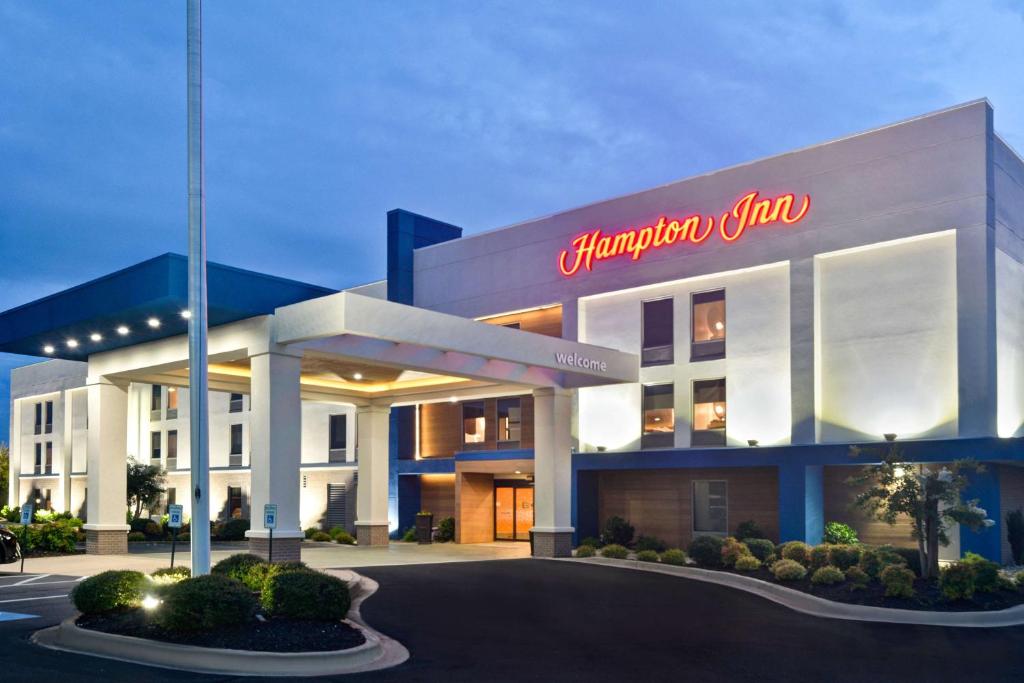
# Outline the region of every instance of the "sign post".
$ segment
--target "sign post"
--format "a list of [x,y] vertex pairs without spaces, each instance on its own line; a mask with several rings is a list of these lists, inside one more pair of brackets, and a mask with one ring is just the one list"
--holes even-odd
[[172,530],[172,550],[170,567],[173,569],[174,565],[177,534],[182,525],[183,504],[171,504],[168,509],[168,517],[169,515],[168,525]]
[[269,531],[268,552],[268,562],[272,562],[273,540],[273,531],[276,526],[278,505],[269,503],[264,505],[264,527]]
[[33,516],[33,504],[27,503],[21,507],[21,524],[23,525],[20,573],[24,573],[24,565],[25,557],[28,547],[28,527],[32,520]]

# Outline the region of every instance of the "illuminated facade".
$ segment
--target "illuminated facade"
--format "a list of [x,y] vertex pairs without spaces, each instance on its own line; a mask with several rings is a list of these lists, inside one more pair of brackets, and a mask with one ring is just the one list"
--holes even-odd
[[[565,555],[574,539],[596,535],[608,517],[623,516],[641,533],[682,547],[699,533],[726,534],[750,519],[772,539],[819,541],[826,520],[849,521],[868,542],[909,543],[908,529],[877,524],[848,511],[850,469],[883,453],[889,433],[911,461],[940,463],[971,456],[988,464],[969,490],[997,525],[957,535],[946,556],[972,549],[999,560],[1007,555],[1002,516],[1024,500],[1024,163],[994,132],[992,109],[982,100],[834,141],[464,238],[459,228],[400,210],[389,212],[387,281],[334,294],[294,282],[239,303],[235,286],[210,295],[224,315],[211,317],[211,418],[214,512],[231,514],[234,488],[241,489],[246,511],[273,500],[293,530],[339,518],[330,501],[342,483],[353,506],[344,521],[369,545],[408,529],[420,509],[455,519],[457,542],[534,539],[536,555]],[[173,425],[180,453],[187,425],[167,414],[172,389],[187,384],[182,329],[145,330],[146,315],[168,316],[178,294],[162,292],[112,311],[100,306],[61,326],[24,312],[43,301],[0,315],[0,349],[70,359],[14,371],[14,473],[21,500],[40,488],[36,407],[45,428],[49,395],[62,436],[52,458],[68,461],[70,485],[59,484],[61,509],[75,509],[77,475],[95,537],[115,534],[116,505],[93,500],[93,469],[107,465],[93,449],[124,442],[115,457],[152,455],[156,443],[166,464]],[[94,400],[112,404],[115,419],[94,435]],[[339,414],[350,445],[342,456],[334,446]],[[103,322],[102,342],[91,342],[89,325]],[[123,323],[146,337],[108,332]],[[849,455],[853,444],[868,446],[858,460]],[[252,530],[253,548],[260,552],[261,530]]]

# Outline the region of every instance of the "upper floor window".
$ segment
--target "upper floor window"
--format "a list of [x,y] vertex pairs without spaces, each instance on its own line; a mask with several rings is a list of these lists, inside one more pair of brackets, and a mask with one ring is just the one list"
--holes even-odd
[[728,489],[727,482],[723,480],[694,480],[693,485],[693,529],[694,533],[725,534],[728,528],[727,523]]
[[229,486],[228,489],[227,511],[229,518],[239,518],[243,517],[243,496],[241,487],[233,486]]
[[44,432],[48,434],[53,432],[53,421],[54,405],[53,401],[45,401],[45,417]]
[[673,447],[674,443],[674,386],[671,382],[666,384],[648,385],[643,386],[643,430],[641,444],[643,448]]
[[167,406],[166,415],[167,419],[174,419],[178,417],[179,397],[179,391],[174,387],[169,387],[167,391]]
[[673,349],[674,340],[673,329],[673,298],[662,298],[654,300],[642,302],[642,345],[641,362],[643,366],[671,364],[674,358]]
[[497,400],[498,442],[505,447],[516,446],[521,442],[521,400],[517,397]]
[[346,453],[347,441],[347,416],[344,414],[330,415],[329,430],[329,461],[344,461]]
[[43,403],[36,403],[34,406],[34,434],[38,434],[42,433],[43,411]]
[[463,445],[471,447],[477,447],[485,442],[485,434],[486,430],[485,421],[485,406],[484,401],[470,401],[462,403]]
[[45,465],[44,474],[53,474],[53,443],[48,441],[45,445]]
[[694,293],[691,298],[692,322],[691,361],[699,361],[725,358],[726,322],[725,289],[706,292]]
[[34,448],[35,451],[34,456],[34,475],[42,474],[42,443],[35,443]]
[[691,446],[718,446],[726,444],[726,415],[727,411],[725,378],[718,379],[693,381],[693,400]]
[[229,412],[234,413],[243,412],[243,395],[240,393],[231,393],[229,400]]
[[154,432],[151,432],[151,460],[158,461],[161,459],[161,434],[158,430]]
[[178,434],[177,430],[169,430],[167,433],[167,469],[176,469],[177,467],[176,459],[177,459]]
[[230,436],[229,465],[234,466],[240,466],[242,463],[243,441],[243,428],[242,424],[232,424],[230,427]]
[[151,419],[158,420],[160,419],[160,414],[162,406],[162,400],[161,385],[152,385],[151,390]]

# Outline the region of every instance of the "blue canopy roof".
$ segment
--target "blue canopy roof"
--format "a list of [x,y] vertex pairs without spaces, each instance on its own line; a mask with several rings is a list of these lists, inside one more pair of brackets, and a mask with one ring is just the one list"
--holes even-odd
[[[168,253],[13,309],[0,313],[0,352],[80,360],[86,360],[90,354],[187,333],[187,321],[181,314],[187,307],[187,258],[178,254]],[[208,320],[211,327],[272,312],[278,307],[334,293],[335,290],[208,262]],[[149,325],[150,318],[160,321],[157,327]],[[51,354],[44,351],[48,345],[53,347]]]

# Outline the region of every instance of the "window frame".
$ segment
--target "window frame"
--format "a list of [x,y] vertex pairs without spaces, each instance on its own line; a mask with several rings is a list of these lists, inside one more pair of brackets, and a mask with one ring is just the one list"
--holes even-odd
[[[496,441],[499,448],[511,449],[518,448],[522,442],[523,436],[523,420],[522,397],[517,396],[498,398],[496,401]],[[509,407],[512,403],[518,410],[518,420],[516,423],[519,436],[517,439],[503,439],[502,428],[501,430],[502,408],[503,403]],[[508,419],[508,425],[512,424],[511,419]],[[486,414],[485,416],[485,430],[486,428]]]
[[229,413],[239,413],[244,412],[244,394],[235,392],[231,392],[229,395]]
[[43,473],[47,475],[53,474],[53,441],[46,441],[44,449],[44,469]]
[[42,443],[37,441],[34,445],[34,464],[33,471],[34,475],[41,475],[43,462]]
[[[170,470],[177,469],[177,462],[178,430],[168,430],[167,435],[166,462],[166,469]],[[173,450],[172,447],[172,436],[173,438]]]
[[[229,425],[229,466],[234,467],[242,466],[242,461],[244,453],[244,429],[242,423],[234,423]],[[238,449],[236,453],[235,449],[235,441],[236,427],[238,436]]]
[[43,406],[42,402],[36,402],[34,405],[34,428],[33,432],[36,436],[42,433],[43,415]]
[[[178,394],[178,389],[175,387],[167,387],[166,404],[166,409],[165,413],[166,419],[176,419],[178,416],[178,405],[181,397]],[[175,398],[173,408],[171,405],[171,397],[173,394]]]
[[[329,415],[328,426],[328,462],[344,462],[347,456],[348,428],[348,417],[347,413],[337,413]],[[342,445],[338,447],[335,446],[335,431],[336,417],[341,419],[337,421],[342,425]]]
[[239,516],[236,518],[244,518],[245,514],[245,498],[243,489],[241,485],[236,486],[228,485],[226,512],[227,519],[235,519],[233,501],[235,497],[232,492],[235,490],[239,491],[237,496]]
[[[726,358],[726,348],[728,336],[728,313],[726,287],[722,287],[713,289],[691,292],[690,297],[689,323],[690,331],[690,362],[702,362],[714,360],[720,360]],[[695,307],[700,304],[713,302],[718,300],[709,298],[705,301],[697,301],[698,298],[707,297],[721,293],[721,298],[725,328],[722,339],[698,341],[695,338],[696,327],[694,323]]]
[[43,433],[50,434],[53,432],[54,402],[55,401],[49,400],[45,402],[44,418]]
[[[722,447],[727,445],[728,441],[728,386],[725,376],[715,378],[695,379],[691,380],[690,409],[690,427],[691,447]],[[696,390],[699,383],[721,382],[724,399],[720,402],[725,403],[724,427],[720,429],[696,429]],[[712,439],[708,437],[713,434],[717,435],[720,431],[721,437],[721,443],[717,443],[717,437],[714,439],[715,443],[711,443]]]
[[[641,300],[640,350],[641,362],[641,367],[652,367],[674,364],[675,330],[675,324],[674,295],[664,296]],[[658,303],[668,301],[671,318],[669,328],[671,338],[669,343],[656,346],[646,346],[646,331],[647,305]],[[653,352],[662,351],[667,350],[667,356],[659,356]]]
[[[676,420],[675,409],[675,382],[671,381],[646,383],[641,385],[641,410],[640,415],[641,437],[641,450],[671,448],[675,448],[675,424]],[[646,432],[646,409],[647,390],[652,387],[672,387],[669,394],[672,398],[673,428],[671,432]]]
[[[463,450],[482,450],[486,449],[487,445],[486,431],[487,427],[487,416],[486,401],[482,399],[476,400],[464,401],[460,403],[459,415],[460,419],[459,424],[461,445]],[[483,431],[481,440],[472,442],[466,441],[466,411],[467,407],[479,407],[483,421]]]
[[162,435],[160,431],[150,431],[150,462],[156,461],[158,462],[162,460],[163,451],[162,444]]

